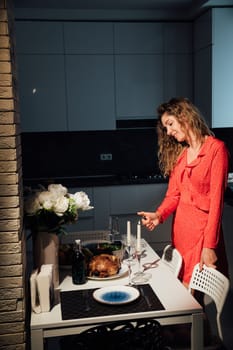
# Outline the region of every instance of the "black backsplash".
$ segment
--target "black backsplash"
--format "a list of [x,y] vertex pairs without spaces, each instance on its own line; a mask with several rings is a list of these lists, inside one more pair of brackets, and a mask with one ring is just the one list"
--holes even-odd
[[[23,177],[25,181],[29,180],[69,178],[108,176],[121,176],[125,177],[144,176],[151,176],[159,173],[157,162],[157,138],[155,128],[147,128],[143,129],[127,129],[107,131],[91,131],[69,132],[46,132],[22,133],[21,137],[22,147]],[[100,154],[112,154],[112,160],[100,160]]]
[[[122,129],[107,131],[52,132],[44,132],[22,133],[21,138],[22,145],[23,179],[26,184],[38,183],[61,182],[68,185],[75,184],[84,186],[110,184],[163,182],[158,166],[157,157],[157,137],[155,128],[149,127],[147,128]],[[212,129],[216,136],[225,142],[230,152],[230,167],[229,171],[233,173],[233,143],[232,138],[233,132],[233,128],[215,128]],[[100,154],[112,154],[112,160],[100,160]]]

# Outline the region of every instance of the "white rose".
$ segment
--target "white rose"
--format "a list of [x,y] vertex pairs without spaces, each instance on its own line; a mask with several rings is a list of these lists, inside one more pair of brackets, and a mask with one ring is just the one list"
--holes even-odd
[[76,205],[78,209],[87,210],[93,208],[89,206],[90,202],[90,201],[86,193],[82,191],[78,192],[77,191],[74,195],[70,195],[75,201]]
[[54,212],[59,216],[63,216],[63,215],[67,210],[69,206],[69,200],[68,198],[63,196],[64,197],[59,197],[56,201],[54,205]]
[[48,199],[44,201],[43,204],[43,208],[46,210],[52,210],[54,204],[54,200],[52,200]]
[[48,187],[48,191],[54,194],[58,197],[63,196],[65,196],[68,192],[67,188],[63,186],[60,184],[50,184]]
[[44,191],[38,194],[38,199],[41,205],[45,205],[43,204],[48,201],[49,202],[55,201],[54,200],[54,196],[51,192],[47,191]]

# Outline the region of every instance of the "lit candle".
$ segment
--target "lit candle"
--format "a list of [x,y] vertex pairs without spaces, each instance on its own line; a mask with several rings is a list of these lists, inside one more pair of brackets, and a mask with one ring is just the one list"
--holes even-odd
[[131,244],[131,222],[129,221],[127,221],[127,246],[130,246]]
[[136,248],[137,252],[141,252],[141,225],[140,220],[137,225],[137,244]]

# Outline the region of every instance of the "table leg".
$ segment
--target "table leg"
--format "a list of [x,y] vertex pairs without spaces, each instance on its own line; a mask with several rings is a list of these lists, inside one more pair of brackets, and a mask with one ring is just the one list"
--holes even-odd
[[31,350],[44,350],[44,346],[43,331],[42,329],[38,329],[36,330],[31,330]]
[[204,346],[203,331],[203,313],[192,314],[192,319],[191,338],[191,350],[203,350]]

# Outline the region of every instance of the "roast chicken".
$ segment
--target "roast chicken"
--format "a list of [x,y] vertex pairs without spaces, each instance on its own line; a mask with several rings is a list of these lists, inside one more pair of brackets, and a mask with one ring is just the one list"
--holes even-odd
[[101,254],[93,257],[89,263],[89,269],[88,267],[89,275],[90,276],[94,276],[102,278],[113,276],[119,272],[121,266],[119,258],[117,256],[108,254]]

